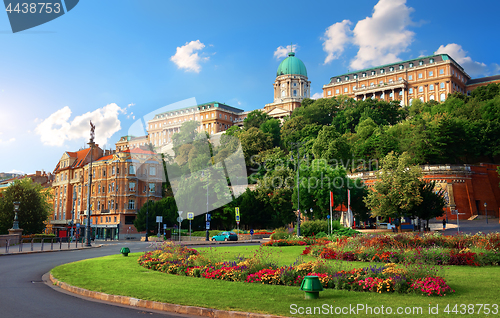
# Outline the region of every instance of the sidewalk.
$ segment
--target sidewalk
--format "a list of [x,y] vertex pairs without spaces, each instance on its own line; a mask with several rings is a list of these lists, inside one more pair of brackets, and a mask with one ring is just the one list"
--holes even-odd
[[71,242],[68,246],[68,242],[61,242],[63,243],[55,242],[52,244],[49,242],[44,242],[42,247],[42,243],[26,243],[15,245],[8,247],[4,246],[0,247],[0,256],[19,254],[27,254],[49,252],[54,252],[74,250],[78,250],[92,248],[100,247],[103,245],[92,242],[92,247],[85,247],[85,243],[75,242]]

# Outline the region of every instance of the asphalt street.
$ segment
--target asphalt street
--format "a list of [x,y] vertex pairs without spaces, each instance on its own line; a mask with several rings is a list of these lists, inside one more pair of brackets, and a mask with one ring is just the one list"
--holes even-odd
[[101,302],[91,301],[67,293],[56,287],[52,287],[42,282],[42,276],[58,265],[85,259],[115,254],[119,253],[121,247],[126,245],[130,248],[132,253],[146,251],[150,244],[143,242],[130,242],[117,241],[105,243],[104,247],[81,250],[0,256],[0,318],[45,318],[90,317],[94,318],[133,317],[196,317],[191,316],[149,311],[131,307],[127,308]]

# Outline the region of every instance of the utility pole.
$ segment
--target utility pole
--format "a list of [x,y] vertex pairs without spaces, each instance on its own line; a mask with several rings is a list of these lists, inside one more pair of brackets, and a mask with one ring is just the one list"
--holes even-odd
[[95,133],[95,124],[94,126],[90,120],[91,130],[90,137],[90,141],[88,144],[90,148],[90,159],[88,181],[87,205],[87,209],[86,240],[86,247],[91,247],[91,231],[90,222],[91,204],[90,200],[91,200],[92,178],[92,168],[93,152]]

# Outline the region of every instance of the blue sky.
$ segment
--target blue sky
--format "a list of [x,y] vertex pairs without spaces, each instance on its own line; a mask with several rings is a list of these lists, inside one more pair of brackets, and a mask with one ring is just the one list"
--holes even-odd
[[21,171],[29,174],[41,169],[52,171],[64,151],[76,151],[88,142],[90,118],[96,123],[96,137],[101,146],[112,148],[121,135],[125,135],[134,121],[166,105],[194,97],[198,103],[218,101],[246,110],[261,108],[273,100],[273,82],[287,45],[296,44],[296,54],[306,65],[313,94],[318,94],[331,77],[351,70],[429,55],[437,51],[447,53],[460,63],[473,78],[500,74],[500,66],[497,16],[500,4],[493,1],[407,1],[401,0],[349,1],[227,1],[85,0],[65,15],[35,28],[12,34],[6,12],[0,15],[0,172]]

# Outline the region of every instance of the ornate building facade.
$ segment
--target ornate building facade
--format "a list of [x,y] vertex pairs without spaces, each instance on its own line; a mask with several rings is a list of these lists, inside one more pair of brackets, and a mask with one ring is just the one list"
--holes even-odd
[[96,145],[93,149],[92,154],[89,148],[74,152],[65,152],[56,166],[54,171],[55,179],[52,185],[55,197],[54,201],[53,212],[49,218],[49,222],[53,230],[58,236],[65,237],[72,223],[75,230],[79,228],[84,229],[82,225],[86,224],[89,170],[91,154],[93,159],[92,168],[91,211],[91,224],[94,234],[97,238],[117,238],[120,233],[134,234],[138,232],[133,225],[137,212],[147,200],[159,200],[162,196],[163,165],[161,159],[156,153],[138,148],[128,149],[118,152],[104,151]]
[[500,76],[494,76],[486,78],[472,79],[459,64],[446,54],[433,55],[371,68],[335,76],[331,78],[329,83],[323,86],[323,98],[329,98],[342,95],[359,100],[363,100],[367,98],[373,98],[386,101],[399,100],[402,106],[411,105],[413,100],[419,99],[423,102],[434,100],[441,102],[445,101],[448,95],[456,92],[460,92],[469,95],[472,90],[479,86],[500,81]]

